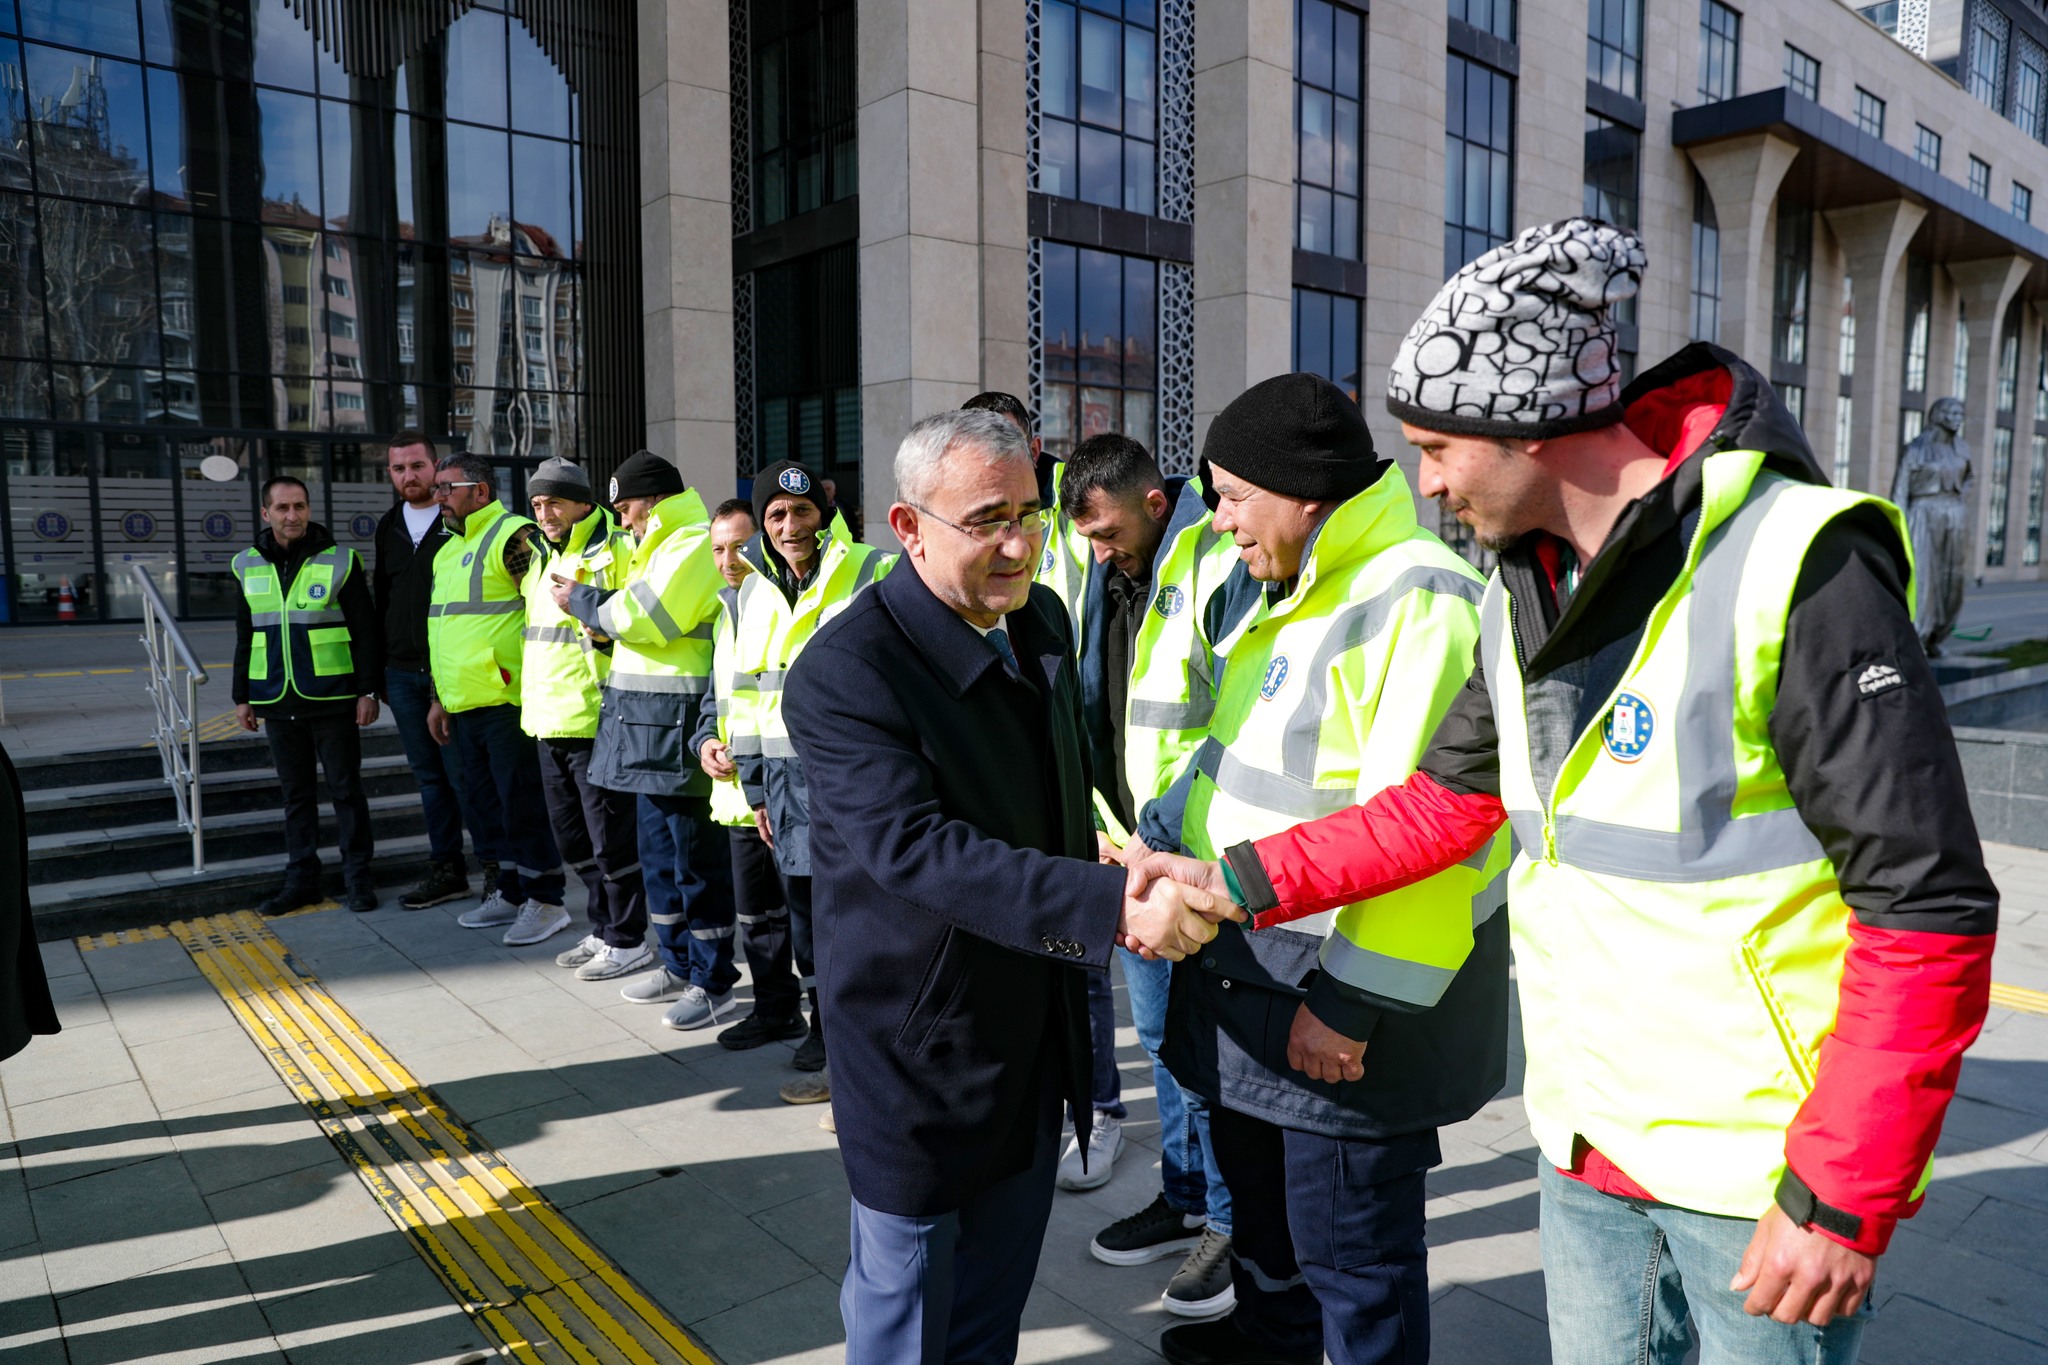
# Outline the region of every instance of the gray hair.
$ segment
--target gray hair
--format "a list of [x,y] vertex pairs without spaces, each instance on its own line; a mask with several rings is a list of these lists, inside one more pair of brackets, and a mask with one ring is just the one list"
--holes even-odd
[[487,458],[480,455],[467,452],[456,452],[438,460],[436,466],[437,472],[457,471],[464,480],[476,482],[496,491],[495,473]]
[[945,458],[958,447],[973,448],[989,466],[1013,459],[1030,460],[1030,444],[1016,424],[1008,417],[996,412],[964,409],[937,412],[917,420],[903,439],[894,458],[893,472],[899,498],[916,505],[928,501],[938,485]]

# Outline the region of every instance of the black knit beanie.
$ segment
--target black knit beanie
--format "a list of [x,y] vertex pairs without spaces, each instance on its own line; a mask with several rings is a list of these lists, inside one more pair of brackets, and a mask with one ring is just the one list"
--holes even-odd
[[765,512],[769,503],[778,496],[801,497],[811,501],[818,509],[822,523],[829,521],[831,510],[824,497],[819,479],[810,468],[799,462],[785,460],[772,465],[756,476],[752,489],[752,499],[756,525],[765,529]]
[[671,462],[646,450],[640,450],[619,465],[609,484],[609,498],[614,503],[623,498],[650,497],[663,498],[684,492],[685,484],[679,469]]
[[1218,465],[1262,489],[1292,497],[1320,501],[1345,501],[1375,482],[1383,468],[1361,410],[1343,390],[1321,376],[1295,372],[1260,381],[1231,402],[1212,420],[1202,448],[1202,463]]

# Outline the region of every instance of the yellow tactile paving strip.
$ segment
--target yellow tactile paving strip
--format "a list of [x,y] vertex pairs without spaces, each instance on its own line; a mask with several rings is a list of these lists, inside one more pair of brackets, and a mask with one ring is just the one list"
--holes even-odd
[[1990,989],[1990,1000],[1992,1004],[2016,1011],[2048,1016],[2048,993],[2015,986],[1994,983]]
[[78,941],[82,949],[175,936],[381,1205],[504,1357],[517,1361],[587,1365],[713,1365],[713,1358],[395,1059],[303,968],[254,912],[245,911]]

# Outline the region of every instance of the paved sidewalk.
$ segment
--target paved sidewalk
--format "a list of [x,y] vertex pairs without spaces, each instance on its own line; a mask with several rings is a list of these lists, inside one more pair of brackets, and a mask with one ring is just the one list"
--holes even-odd
[[[0,743],[14,759],[71,754],[86,749],[151,743],[155,716],[147,691],[147,658],[141,642],[139,624],[54,626],[0,629],[0,704],[4,704],[4,723],[0,723]],[[203,739],[217,739],[240,733],[234,725],[231,669],[235,638],[233,622],[194,622],[183,627],[192,650],[210,677],[197,691]]]
[[[485,1358],[486,1344],[174,940],[93,948],[45,945],[67,1030],[0,1066],[0,1359],[12,1365],[119,1360],[417,1363]],[[846,1258],[847,1191],[834,1140],[817,1127],[818,1109],[783,1106],[774,1091],[791,1074],[786,1046],[729,1055],[710,1036],[664,1030],[657,1008],[624,1004],[612,983],[580,983],[550,962],[569,936],[517,951],[453,923],[458,906],[414,914],[321,912],[274,922],[271,929],[383,1045],[725,1363],[838,1360],[837,1286]],[[1866,1362],[2038,1362],[2048,1357],[2048,1018],[1995,1007],[1983,1040],[1969,1057],[1924,1212],[1901,1230],[1882,1267]],[[1437,1361],[1445,1365],[1547,1361],[1532,1151],[1514,1085],[1476,1118],[1447,1131],[1429,1206]],[[1088,1237],[1156,1192],[1156,1133],[1148,1070],[1127,1022],[1118,1032],[1133,1143],[1104,1190],[1059,1196],[1026,1323],[1025,1361],[1150,1362],[1166,1318],[1156,1301],[1172,1263],[1112,1270],[1087,1257]],[[1992,846],[2006,908],[1995,977],[2008,985],[2048,991],[2048,853]]]

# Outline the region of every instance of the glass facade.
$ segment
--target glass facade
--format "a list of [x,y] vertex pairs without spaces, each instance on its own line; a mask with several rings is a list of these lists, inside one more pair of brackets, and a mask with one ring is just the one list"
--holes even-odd
[[1364,25],[1360,12],[1321,0],[1297,0],[1296,106],[1298,138],[1297,185],[1297,248],[1356,261],[1361,258]]
[[815,0],[787,0],[783,3],[751,5],[751,116],[755,226],[763,227],[850,197],[858,192],[856,68],[846,56],[855,50],[855,5],[848,3],[824,5]]
[[1157,447],[1158,331],[1158,263],[1154,260],[1046,241],[1042,245],[1043,404],[1039,427],[1046,449],[1064,458],[1080,441],[1103,432],[1119,431],[1155,451]]
[[1157,15],[1154,0],[1087,0],[1078,6],[1059,0],[1044,0],[1040,33],[1040,159],[1037,189],[1044,193],[1149,215],[1157,213],[1158,71]]
[[1980,1],[1971,7],[1972,17],[1969,47],[1967,89],[1983,103],[1994,110],[2003,110],[2006,53],[2010,30],[2010,20],[1996,8]]
[[1739,92],[1740,43],[1741,13],[1718,0],[1701,0],[1701,43],[1697,93],[1701,103],[1714,103],[1734,98]]
[[1990,497],[1986,529],[1985,567],[2002,567],[2006,560],[2009,501],[2015,434],[2010,427],[1998,427],[1993,432]]
[[1711,197],[1702,177],[1696,171],[1693,180],[1693,213],[1691,239],[1690,339],[1718,342],[1718,312],[1720,292],[1720,273],[1718,225]]
[[1506,42],[1518,42],[1516,0],[1448,0],[1448,14],[1451,19],[1461,21]]
[[1446,110],[1445,273],[1447,277],[1488,249],[1507,240],[1513,230],[1514,82],[1508,75],[1456,53],[1448,54]]
[[1809,206],[1781,196],[1777,212],[1773,307],[1773,361],[1801,366],[1806,362],[1812,261],[1813,217]]
[[1588,77],[1595,83],[1634,99],[1640,99],[1643,34],[1643,0],[1589,0],[1588,35]]
[[758,469],[788,458],[803,461],[823,476],[833,477],[843,493],[858,489],[861,448],[861,399],[859,383],[858,270],[856,245],[848,242],[755,272],[755,434]]
[[1295,332],[1293,350],[1293,367],[1296,371],[1319,374],[1345,390],[1356,401],[1360,399],[1361,379],[1360,351],[1361,301],[1352,297],[1297,287],[1294,291]]

